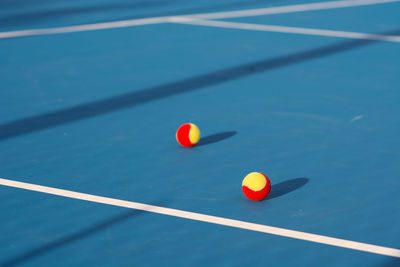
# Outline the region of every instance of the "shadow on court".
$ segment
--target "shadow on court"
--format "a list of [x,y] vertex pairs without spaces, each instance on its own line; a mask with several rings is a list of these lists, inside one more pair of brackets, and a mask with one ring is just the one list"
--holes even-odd
[[199,144],[196,146],[202,146],[211,144],[219,142],[229,138],[237,134],[237,132],[235,131],[226,131],[228,132],[223,132],[207,136],[201,138]]
[[[2,140],[34,132],[72,122],[93,117],[146,103],[153,101],[191,92],[236,79],[304,62],[315,59],[332,55],[379,42],[374,40],[352,40],[299,52],[284,56],[266,59],[237,66],[197,76],[190,78],[136,91],[97,101],[82,104],[57,111],[13,121],[0,125],[0,140]],[[396,31],[388,32],[383,34],[393,34],[400,33],[400,29]]]
[[12,258],[0,263],[0,267],[16,266],[25,263],[30,260],[37,257],[74,242],[88,237],[108,228],[113,226],[123,221],[130,219],[143,213],[144,211],[137,210],[133,211],[129,211],[97,224],[93,226],[87,228],[68,236],[55,240],[49,243],[22,253]]
[[[186,15],[196,13],[215,12],[235,8],[242,8],[249,5],[260,4],[266,5],[262,0],[245,0],[214,5],[202,6],[185,9],[175,9],[170,6],[180,7],[179,2],[181,1],[171,0],[133,1],[111,2],[111,4],[100,4],[95,3],[90,6],[67,6],[55,8],[50,5],[52,2],[48,0],[39,0],[35,1],[9,1],[0,4],[0,8],[15,7],[20,7],[22,11],[21,13],[8,16],[0,16],[0,27],[18,26],[22,26],[26,25],[30,27],[36,23],[72,16],[81,16],[97,14],[111,14],[123,10],[131,10],[131,16],[127,17],[119,17],[113,16],[113,19],[91,20],[82,23],[99,23],[112,21],[136,19],[152,17],[165,16]],[[26,12],[30,6],[36,7],[41,6],[41,11]],[[169,11],[161,11],[157,12],[153,11],[166,6],[168,6]],[[145,12],[148,10],[153,10],[150,12]]]
[[267,199],[271,199],[279,197],[294,191],[300,188],[306,184],[309,180],[308,178],[295,178],[273,185],[272,184],[271,192],[267,198]]
[[159,7],[168,4],[168,2],[159,0],[157,1],[140,1],[129,2],[115,3],[104,5],[81,6],[69,7],[65,6],[60,8],[56,8],[49,6],[48,8],[44,8],[49,1],[42,1],[41,6],[43,10],[31,12],[25,12],[27,3],[20,2],[23,13],[7,16],[0,16],[0,23],[1,27],[14,26],[18,26],[29,25],[30,28],[32,24],[42,21],[58,19],[61,17],[76,16],[81,16],[87,14],[106,12],[111,13],[120,10],[124,10],[131,9],[135,11],[146,8],[150,8]]
[[391,258],[381,265],[378,266],[382,267],[399,267],[400,265],[400,258]]
[[[149,14],[146,14],[146,16],[133,16],[128,17],[118,18],[118,20],[138,19],[146,17],[171,16],[188,15],[203,13],[207,13],[222,12],[240,9],[258,8],[253,5],[262,5],[262,7],[265,7],[266,2],[262,0],[241,0],[243,1],[232,2],[232,1],[225,3],[218,3],[215,5],[210,5],[199,7],[195,7],[187,9],[176,10],[165,12],[161,12]],[[272,1],[268,4],[277,3],[282,4],[291,3],[290,0],[281,0],[279,1]]]

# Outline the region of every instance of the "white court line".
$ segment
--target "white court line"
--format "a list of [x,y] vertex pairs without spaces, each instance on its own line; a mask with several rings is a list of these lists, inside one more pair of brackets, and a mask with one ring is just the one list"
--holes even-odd
[[400,42],[400,36],[388,35],[372,34],[352,32],[329,30],[317,29],[294,27],[281,26],[265,25],[233,22],[217,21],[203,20],[193,19],[189,17],[185,18],[181,17],[171,18],[170,21],[176,23],[213,27],[248,30],[261,31],[284,33],[321,36],[335,37],[355,39],[372,40],[383,41],[396,42]]
[[38,29],[24,30],[4,32],[0,32],[0,39],[43,35],[67,33],[87,31],[107,29],[127,27],[161,23],[165,23],[172,18],[186,17],[188,16],[201,19],[216,19],[231,18],[255,16],[287,13],[329,9],[380,4],[395,2],[399,2],[400,0],[342,0],[336,1],[321,2],[306,4],[295,5],[265,8],[245,10],[225,12],[208,13],[177,16],[156,17],[109,22],[60,27]]
[[398,249],[380,246],[331,237],[292,230],[253,223],[197,213],[151,205],[99,196],[54,188],[0,178],[0,185],[23,189],[76,199],[116,206],[144,211],[199,221],[254,231],[281,236],[313,242],[361,251],[400,258],[400,250]]
[[332,1],[303,4],[284,6],[265,8],[244,10],[225,12],[220,12],[201,14],[188,15],[193,18],[204,19],[222,19],[229,18],[250,17],[264,15],[278,14],[298,12],[310,11],[331,9],[349,7],[362,6],[395,2],[399,2],[399,0],[342,0],[338,1]]
[[43,35],[56,34],[67,33],[88,31],[106,29],[120,28],[161,23],[165,23],[168,22],[169,17],[152,17],[154,18],[137,19],[131,20],[127,20],[111,22],[100,23],[90,24],[71,26],[51,28],[24,30],[4,32],[0,32],[0,39],[12,38],[21,37]]

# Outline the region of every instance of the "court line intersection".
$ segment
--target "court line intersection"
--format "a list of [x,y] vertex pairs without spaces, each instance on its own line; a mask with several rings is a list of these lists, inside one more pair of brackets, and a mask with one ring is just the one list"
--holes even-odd
[[328,30],[307,28],[293,27],[283,26],[265,25],[222,21],[204,20],[194,19],[190,17],[185,18],[181,17],[174,17],[170,18],[170,22],[192,25],[234,29],[261,31],[270,32],[285,33],[317,36],[334,37],[354,39],[371,40],[377,41],[400,42],[400,36],[390,35],[372,34],[353,32],[342,31]]
[[21,30],[4,32],[0,32],[0,39],[2,39],[46,35],[78,32],[129,27],[164,23],[168,23],[175,20],[176,21],[183,18],[206,19],[219,19],[228,18],[251,17],[263,15],[280,14],[320,10],[332,9],[350,7],[400,2],[400,0],[340,0],[338,1],[321,2],[284,6],[274,7],[254,9],[234,11],[186,15],[157,17],[107,22],[61,27]]
[[[158,17],[128,20],[80,25],[61,27],[0,32],[0,39],[68,33],[138,26],[166,23],[186,24],[213,27],[272,32],[345,38],[395,42],[400,42],[400,36],[373,34],[341,31],[305,28],[232,22],[211,20],[216,19],[234,18],[311,11],[370,5],[399,2],[400,0],[342,0],[336,1],[322,2],[285,6],[233,11],[175,16]],[[198,221],[259,232],[339,247],[377,254],[400,258],[400,249],[381,246],[337,238],[254,223],[169,208],[87,194],[50,187],[0,178],[0,185],[70,198],[133,209]]]

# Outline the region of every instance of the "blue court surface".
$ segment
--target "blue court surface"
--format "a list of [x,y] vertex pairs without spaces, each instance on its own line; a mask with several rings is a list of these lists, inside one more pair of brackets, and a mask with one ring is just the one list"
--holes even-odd
[[[275,0],[189,1],[167,0],[120,0],[48,1],[0,0],[0,266],[400,266],[400,0],[347,0],[337,1]],[[269,175],[273,189],[266,200],[257,202],[246,199],[240,188],[246,173],[258,171]],[[199,126],[203,137],[195,148],[183,148],[175,141],[175,132],[181,123],[192,122]]]

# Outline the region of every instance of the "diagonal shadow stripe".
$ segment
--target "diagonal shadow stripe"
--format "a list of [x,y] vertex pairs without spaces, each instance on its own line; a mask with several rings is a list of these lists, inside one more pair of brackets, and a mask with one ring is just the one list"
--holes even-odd
[[196,145],[196,147],[198,147],[215,143],[222,141],[231,137],[237,134],[237,132],[235,131],[228,131],[224,132],[221,132],[203,137],[200,140],[199,144]]
[[296,178],[284,181],[277,184],[272,185],[272,189],[270,195],[269,193],[268,199],[271,199],[279,197],[285,195],[294,191],[302,187],[306,184],[308,183],[309,179],[307,178],[301,177],[303,178]]
[[89,227],[67,236],[57,239],[46,244],[42,246],[37,247],[22,253],[1,263],[0,261],[0,267],[7,267],[19,265],[27,262],[42,255],[64,246],[82,239],[87,238],[100,232],[108,228],[118,224],[126,220],[130,219],[143,213],[143,211],[131,211],[125,212],[119,215]]
[[[152,8],[166,5],[170,2],[158,0],[154,0],[152,1],[130,2],[124,2],[120,3],[116,2],[112,2],[111,4],[103,5],[81,6],[64,7],[54,8],[48,7],[39,11],[30,12],[15,14],[8,16],[0,16],[0,27],[14,26],[25,25],[31,25],[43,21],[49,20],[66,16],[73,16],[96,13],[105,12],[111,12],[121,10],[126,10],[131,9],[136,11],[141,9],[148,8]],[[20,2],[20,5],[29,5],[29,1],[28,3],[24,2]],[[24,9],[29,10],[29,7]],[[36,5],[39,4],[35,1]],[[45,5],[42,6],[46,7]]]
[[[101,100],[87,103],[75,106],[57,111],[13,121],[0,125],[0,140],[2,140],[34,132],[79,120],[85,119],[145,103],[201,89],[228,81],[271,70],[335,54],[378,42],[373,40],[352,40],[305,51],[299,52],[285,56],[272,58],[245,64],[210,73],[166,84],[132,92]],[[400,30],[384,33],[387,34],[399,34]]]
[[[147,13],[143,10],[153,10],[165,6],[170,6],[176,4],[174,1],[166,0],[146,0],[142,1],[124,1],[122,2],[114,1],[109,4],[94,3],[94,5],[86,6],[77,6],[53,8],[50,6],[40,11],[32,11],[24,13],[14,14],[7,16],[0,16],[0,27],[27,25],[31,26],[42,21],[53,20],[57,18],[63,17],[101,13],[109,13],[122,10],[132,10],[131,15],[127,17],[114,19],[113,21],[126,20],[164,16],[171,16],[197,14],[203,12],[214,12],[224,10],[231,8],[243,7],[244,5],[265,4],[262,0],[244,0],[220,4],[196,7],[188,9],[163,11],[157,12]],[[28,6],[41,4],[43,8],[46,7],[47,3],[52,3],[52,1],[45,0],[27,1],[17,1],[13,1],[1,3],[1,7],[3,8],[19,6],[25,10],[29,10]],[[86,23],[95,23],[110,22],[110,19],[97,19]],[[283,0],[279,2],[284,2]]]

